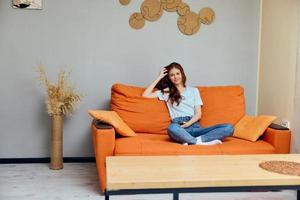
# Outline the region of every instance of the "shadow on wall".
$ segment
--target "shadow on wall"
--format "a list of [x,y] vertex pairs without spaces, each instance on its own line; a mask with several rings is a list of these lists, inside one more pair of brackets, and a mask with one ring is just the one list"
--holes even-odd
[[[82,141],[82,145],[87,146],[89,146],[91,148],[91,152],[93,152],[93,154],[90,156],[94,156],[94,151],[92,136],[91,128],[91,124],[93,120],[94,119],[90,117],[87,112],[85,114],[89,117],[90,121],[88,122],[90,122],[86,127],[84,132],[84,136],[85,134],[86,136],[84,141]],[[110,99],[109,99],[105,101],[101,107],[99,106],[95,108],[89,108],[87,109],[100,110],[109,110],[110,108]]]
[[41,101],[39,106],[40,106],[39,112],[37,114],[37,120],[39,127],[41,131],[42,132],[38,134],[43,134],[44,136],[42,141],[41,141],[43,145],[41,145],[45,147],[45,152],[47,152],[47,156],[50,156],[50,151],[51,133],[51,127],[52,129],[51,122],[51,118],[48,114],[46,110],[46,106],[44,102],[45,101]]
[[[40,109],[38,109],[37,118],[37,122],[39,130],[38,134],[42,134],[42,136],[38,136],[42,139],[39,141],[44,148],[43,149],[43,157],[50,157],[51,149],[51,145],[52,123],[52,119],[47,112],[47,108],[43,98],[39,104]],[[91,155],[85,155],[88,156],[94,156],[93,144],[91,130],[91,124],[93,119],[89,117],[89,116],[86,110],[82,110],[83,113],[76,113],[81,115],[90,119],[88,124],[83,124],[84,128],[85,127],[82,133],[79,134],[83,136],[83,138],[80,143],[79,146],[84,147],[89,147],[92,153]],[[103,110],[109,110],[110,106],[110,98],[103,103],[101,102],[102,105],[100,106],[100,102],[99,100],[99,105],[95,108],[90,108],[88,109]],[[64,118],[64,127],[66,127],[72,120],[72,116],[69,116]],[[77,109],[74,114],[80,110],[78,109]],[[72,157],[76,157],[76,155],[72,155]]]

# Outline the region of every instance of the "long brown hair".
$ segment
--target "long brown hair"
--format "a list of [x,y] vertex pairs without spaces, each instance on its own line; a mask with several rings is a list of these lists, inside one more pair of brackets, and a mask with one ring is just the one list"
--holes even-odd
[[[176,102],[178,107],[182,99],[182,97],[179,91],[175,85],[173,84],[169,78],[169,71],[174,68],[179,69],[181,73],[183,86],[186,87],[185,82],[186,84],[186,76],[182,67],[179,63],[174,62],[164,67],[167,69],[168,74],[164,77],[156,84],[155,88],[162,91],[163,95],[165,93],[169,93],[169,97],[168,102],[170,99],[170,101],[173,106],[174,102]],[[167,87],[170,90],[168,91],[164,91]]]

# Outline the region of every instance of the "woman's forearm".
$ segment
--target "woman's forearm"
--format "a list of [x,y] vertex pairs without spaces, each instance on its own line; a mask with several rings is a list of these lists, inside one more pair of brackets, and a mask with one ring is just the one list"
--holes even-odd
[[158,78],[153,81],[145,90],[142,95],[143,97],[147,97],[151,95],[153,91],[153,90],[156,85],[160,80],[159,76]]
[[189,125],[191,125],[196,122],[199,121],[200,117],[201,119],[201,115],[197,114],[196,114],[189,120],[188,124],[189,122]]
[[182,125],[180,126],[184,128],[185,128],[190,126],[194,123],[198,121],[201,117],[201,114],[195,114],[190,120],[186,122]]
[[201,107],[200,106],[196,106],[195,109],[195,113],[193,117],[187,122],[185,122],[187,123],[183,125],[183,127],[187,127],[193,124],[194,123],[199,121],[202,115]]
[[144,97],[151,97],[155,96],[153,92],[153,90],[156,85],[161,79],[167,75],[167,70],[166,68],[162,68],[160,71],[159,75],[146,89],[142,95]]

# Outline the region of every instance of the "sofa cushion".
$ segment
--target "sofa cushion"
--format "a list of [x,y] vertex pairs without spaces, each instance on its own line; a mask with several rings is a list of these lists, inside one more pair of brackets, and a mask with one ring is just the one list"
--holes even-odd
[[254,142],[261,136],[276,117],[274,116],[269,115],[251,116],[245,115],[235,126],[233,136],[236,137]]
[[130,127],[136,132],[143,132],[161,134],[167,134],[167,128],[170,122],[170,117],[166,106],[164,102],[159,100],[156,98],[151,99],[142,97],[142,95],[144,88],[137,87],[120,84],[114,84],[112,87],[110,109],[116,111],[129,127]]
[[[144,88],[119,84],[115,84],[112,86],[111,101],[110,108],[118,113],[119,115],[126,123],[130,127],[136,132],[140,132],[156,134],[167,134],[166,130],[170,122],[170,117],[165,102],[158,100],[158,98],[150,99],[142,97],[142,95]],[[239,86],[219,86],[217,87],[198,87],[203,102],[202,111],[202,116],[200,121],[201,125],[205,127],[221,123],[227,123],[236,124],[245,114],[245,104],[243,88]]]
[[203,127],[211,126],[216,124],[225,123],[230,123],[234,125],[245,115],[245,106],[244,91],[242,87],[238,86],[218,86],[216,87],[198,87],[203,102],[202,111],[202,115],[200,123]]
[[256,142],[252,142],[247,140],[231,137],[229,137],[225,139],[222,145],[220,145],[220,149],[223,155],[224,154],[229,154],[227,155],[234,154],[272,154],[276,153],[276,151],[274,147],[269,143],[263,140],[257,140]]
[[119,116],[115,111],[97,110],[88,110],[88,113],[94,118],[104,122],[113,126],[120,135],[125,136],[136,136],[136,134]]
[[115,155],[179,155],[212,154],[220,154],[221,152],[218,146],[206,146],[190,145],[188,146],[173,142],[168,135],[164,135],[144,133],[137,133],[137,137],[125,138],[118,138],[116,141],[115,151]]
[[240,139],[230,137],[225,140],[222,145],[203,146],[199,145],[188,145],[188,146],[173,142],[167,135],[163,135],[144,133],[138,133],[136,137],[122,138],[118,138],[116,141],[115,150],[114,154],[118,156],[125,155],[207,155],[230,154],[244,154],[267,153],[274,153],[275,151],[274,147],[268,143],[264,141],[260,140],[255,143]]

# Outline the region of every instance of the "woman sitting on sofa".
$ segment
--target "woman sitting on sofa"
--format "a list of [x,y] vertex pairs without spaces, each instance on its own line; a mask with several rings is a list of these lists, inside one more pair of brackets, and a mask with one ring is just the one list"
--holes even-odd
[[[150,98],[158,98],[166,102],[171,119],[171,123],[168,128],[168,134],[172,139],[185,145],[189,144],[206,145],[222,144],[221,140],[226,137],[231,136],[233,132],[233,126],[230,124],[220,124],[205,128],[202,128],[198,122],[201,117],[201,107],[203,104],[198,89],[190,86],[186,86],[186,77],[183,69],[180,64],[173,62],[161,70],[159,75],[147,88],[143,93],[143,97]],[[153,91],[155,87],[158,90]]]

